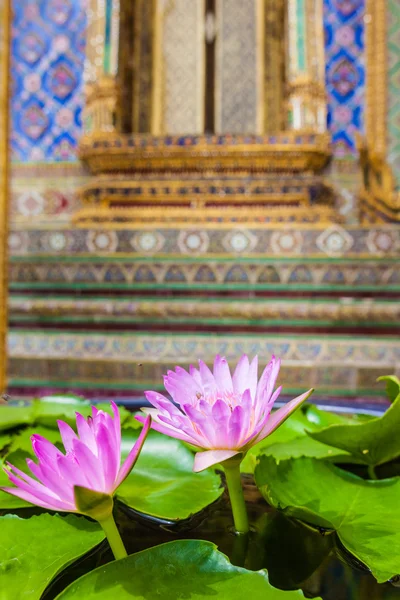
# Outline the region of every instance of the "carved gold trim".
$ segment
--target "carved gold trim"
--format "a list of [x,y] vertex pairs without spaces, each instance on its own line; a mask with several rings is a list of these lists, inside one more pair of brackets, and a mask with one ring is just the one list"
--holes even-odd
[[164,0],[154,0],[153,40],[153,55],[152,92],[151,131],[152,135],[158,135],[162,134],[162,118],[163,108],[162,104],[163,90],[163,68],[162,45],[163,17],[163,12]]
[[264,115],[263,131],[267,133],[275,133],[284,130],[287,118],[284,100],[285,92],[284,88],[285,84],[284,78],[285,64],[284,66],[286,45],[285,32],[285,12],[283,0],[264,0],[264,9],[265,17],[263,21],[263,56],[264,72],[263,93]]
[[8,209],[9,191],[9,83],[10,79],[9,74],[10,46],[11,13],[10,0],[3,0],[2,4],[1,25],[2,40],[0,52],[2,81],[0,101],[0,155],[1,159],[0,172],[0,295],[0,394],[5,391],[7,383],[7,341],[8,313],[7,309],[8,293],[8,227],[9,213]]
[[386,120],[387,108],[387,75],[386,4],[386,0],[367,0],[365,20],[366,26],[366,64],[367,68],[366,79],[366,132],[368,145],[371,150],[384,156],[386,151],[387,124]]
[[267,137],[254,143],[246,143],[236,137],[236,143],[219,144],[211,142],[207,136],[197,136],[193,144],[191,138],[181,138],[183,143],[169,143],[167,138],[146,136],[128,136],[113,134],[82,137],[80,148],[80,155],[94,173],[153,171],[181,171],[188,170],[198,172],[208,170],[212,172],[243,171],[254,172],[267,169],[282,171],[307,171],[315,172],[323,169],[330,155],[329,134],[316,134],[299,140],[299,132],[292,131],[276,135],[274,143],[269,143]]
[[392,169],[386,160],[387,146],[387,111],[388,107],[387,88],[388,83],[387,66],[387,8],[385,0],[367,0],[365,17],[366,29],[366,64],[367,68],[366,83],[366,138],[359,137],[357,141],[360,154],[360,160],[364,175],[362,187],[360,192],[361,202],[361,216],[362,220],[369,223],[373,222],[400,221],[400,195],[395,189],[396,184]]
[[125,225],[133,222],[140,227],[157,226],[187,227],[200,224],[204,227],[210,226],[215,227],[215,221],[221,227],[224,223],[230,227],[242,225],[260,225],[260,223],[268,221],[268,227],[274,222],[279,224],[296,222],[309,224],[336,223],[341,219],[333,208],[320,205],[314,213],[309,206],[271,206],[259,207],[255,206],[251,208],[247,206],[224,207],[223,212],[219,206],[202,208],[189,207],[146,207],[138,206],[130,208],[109,207],[97,206],[82,209],[72,217],[74,226],[84,227],[96,225],[113,228],[117,225]]
[[265,37],[265,21],[264,0],[256,0],[256,29],[257,39],[256,44],[257,66],[257,113],[256,132],[261,135],[264,131],[265,113],[265,101],[264,97],[265,89],[265,62],[264,57]]
[[136,208],[143,207],[153,207],[157,206],[174,207],[180,206],[193,209],[221,206],[225,208],[235,206],[239,207],[248,206],[253,207],[270,206],[306,206],[310,205],[308,190],[297,193],[285,194],[277,192],[245,196],[241,194],[220,195],[203,193],[195,197],[189,194],[180,195],[172,188],[169,194],[161,196],[152,194],[150,186],[143,189],[143,193],[139,196],[126,197],[123,190],[135,186],[135,181],[125,187],[119,188],[119,192],[108,195],[106,190],[100,190],[100,195],[98,187],[94,189],[86,188],[82,194],[83,206],[97,205],[106,206],[113,209],[122,206],[126,207],[131,206]]

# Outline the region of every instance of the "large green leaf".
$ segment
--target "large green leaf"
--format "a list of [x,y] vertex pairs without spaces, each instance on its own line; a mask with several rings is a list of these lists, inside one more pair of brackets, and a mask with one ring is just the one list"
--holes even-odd
[[[12,487],[13,485],[8,478],[3,468],[6,461],[8,461],[21,470],[27,471],[26,458],[33,458],[32,454],[24,450],[17,450],[10,453],[0,461],[0,487]],[[17,497],[0,490],[0,510],[12,510],[22,508],[31,507],[32,505]]]
[[[29,470],[26,463],[26,458],[36,459],[32,451],[32,445],[30,437],[34,434],[39,434],[53,443],[61,444],[61,437],[58,430],[41,426],[29,427],[20,431],[15,435],[11,439],[7,454],[0,460],[0,487],[12,486],[2,467],[4,466],[5,462],[9,462],[20,469],[30,474]],[[31,506],[30,504],[17,497],[0,490],[0,510],[12,510]]]
[[256,482],[262,494],[273,506],[284,510],[286,514],[300,519],[317,527],[336,531],[343,545],[359,560],[369,567],[378,581],[383,582],[400,573],[400,513],[399,509],[400,487],[400,478],[377,481],[365,481],[326,462],[307,458],[285,461],[278,464],[272,457],[262,456],[255,472]]
[[360,461],[373,466],[382,464],[400,456],[400,397],[392,404],[382,417],[375,418],[359,424],[344,424],[332,425],[319,431],[311,431],[307,434],[313,439],[333,447],[339,448],[350,453]]
[[305,430],[316,430],[334,423],[348,423],[351,417],[340,415],[319,409],[313,405],[306,405],[303,409],[299,409],[277,429],[269,436],[250,449],[241,465],[241,471],[247,473],[253,473],[257,462],[258,454],[270,454],[280,459],[303,456],[309,456],[319,458],[333,458],[347,454],[313,440],[310,444]]
[[326,459],[338,462],[347,462],[350,455],[343,451],[319,442],[310,438],[305,435],[284,443],[273,444],[268,446],[262,450],[262,454],[273,456],[277,462],[291,458],[309,457],[320,459]]
[[65,518],[57,516],[43,515],[22,519],[14,515],[0,516],[0,569],[1,573],[0,600],[23,599],[39,600],[44,590],[53,577],[69,564],[92,549],[104,539],[104,534],[99,526],[83,518],[70,515]]
[[[184,519],[201,510],[219,498],[223,491],[220,478],[213,470],[207,470],[201,473],[193,473],[193,455],[183,443],[151,430],[144,445],[138,461],[132,472],[118,490],[117,496],[123,503],[136,510],[160,518],[171,520],[177,520]],[[128,454],[140,433],[132,428],[123,432],[122,452],[124,456]]]
[[219,552],[213,544],[203,541],[186,540],[167,543],[130,556],[124,560],[115,561],[95,570],[79,579],[58,596],[57,600],[108,600],[116,596],[120,600],[147,600],[166,599],[177,600],[181,599],[200,600],[209,597],[230,600],[242,600],[248,596],[253,600],[293,600],[303,598],[302,591],[286,592],[275,589],[269,583],[265,571],[252,572],[232,565],[224,555]]
[[382,376],[377,379],[378,382],[382,381],[386,381],[386,392],[388,397],[391,402],[393,402],[397,399],[400,394],[400,380],[394,375],[387,376]]
[[6,405],[0,404],[0,431],[5,431],[10,430],[23,425],[29,424],[33,422],[33,417],[32,410],[30,406],[16,406]]
[[9,454],[18,450],[22,450],[32,455],[32,443],[31,439],[32,435],[37,434],[43,436],[52,443],[62,445],[61,438],[58,430],[38,425],[39,426],[25,428],[12,437],[11,443],[8,450],[8,454]]
[[0,452],[3,451],[3,454],[7,446],[11,443],[12,437],[12,435],[8,433],[3,433],[1,434],[0,435]]

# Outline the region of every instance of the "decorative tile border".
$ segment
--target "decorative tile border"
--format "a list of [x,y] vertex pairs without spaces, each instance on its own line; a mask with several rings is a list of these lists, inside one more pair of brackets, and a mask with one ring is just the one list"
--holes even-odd
[[10,250],[12,256],[27,256],[56,254],[69,256],[88,255],[98,256],[139,255],[152,257],[170,255],[220,257],[245,256],[310,257],[400,257],[400,227],[389,225],[366,228],[361,227],[321,226],[314,228],[278,224],[274,227],[270,225],[248,228],[219,223],[210,223],[205,227],[197,227],[184,226],[180,228],[155,227],[147,226],[132,228],[113,228],[73,229],[68,227],[28,228],[14,228],[10,234]]
[[231,360],[236,360],[242,353],[257,354],[261,357],[267,357],[273,354],[280,356],[286,365],[299,363],[313,365],[358,366],[378,368],[400,368],[400,341],[389,337],[380,338],[333,336],[316,337],[281,335],[260,335],[192,334],[180,334],[111,333],[32,332],[14,330],[9,333],[8,342],[10,357],[31,358],[101,360],[110,360],[151,363],[180,361],[186,364],[198,357],[209,359],[219,352]]
[[72,328],[75,321],[87,324],[110,323],[114,325],[122,322],[145,323],[171,323],[194,322],[203,325],[208,324],[230,326],[243,323],[249,327],[256,327],[265,321],[275,325],[310,322],[317,325],[325,324],[331,326],[339,325],[371,327],[375,324],[385,324],[395,328],[400,321],[400,303],[396,301],[377,301],[369,298],[360,300],[338,298],[340,299],[323,300],[300,298],[296,300],[271,298],[253,299],[244,298],[237,300],[205,297],[201,298],[178,298],[162,299],[158,297],[132,299],[103,297],[97,299],[74,297],[69,298],[20,296],[11,295],[9,299],[9,310],[12,323],[32,321],[36,323],[39,318],[54,324],[69,323]]
[[79,163],[56,163],[52,164],[44,163],[21,163],[12,165],[11,174],[11,188],[10,221],[17,230],[20,224],[33,224],[38,228],[43,223],[50,222],[55,229],[61,223],[70,222],[71,214],[75,213],[80,207],[80,199],[77,191],[88,181],[88,175]]
[[280,289],[340,290],[344,289],[353,291],[366,289],[392,291],[400,289],[400,261],[310,261],[306,259],[298,260],[260,259],[236,260],[182,260],[174,259],[144,261],[139,259],[128,261],[123,259],[101,260],[36,260],[31,258],[11,263],[10,284],[12,290],[24,288],[35,289],[138,289],[142,288],[225,289],[271,289],[276,291]]
[[9,336],[10,368],[11,386],[42,387],[54,384],[69,389],[80,387],[107,389],[114,391],[120,389],[142,391],[150,386],[156,388],[162,387],[162,374],[177,364],[186,365],[193,363],[200,357],[211,363],[216,353],[223,353],[232,363],[244,352],[251,354],[257,353],[262,361],[268,360],[272,353],[282,357],[283,365],[280,378],[286,393],[314,386],[318,394],[333,393],[340,395],[365,393],[382,394],[382,386],[376,383],[376,378],[383,374],[400,373],[400,342],[394,339],[362,337],[357,339],[334,336],[314,337],[303,336],[211,335],[108,334],[89,334],[30,332],[12,331]]

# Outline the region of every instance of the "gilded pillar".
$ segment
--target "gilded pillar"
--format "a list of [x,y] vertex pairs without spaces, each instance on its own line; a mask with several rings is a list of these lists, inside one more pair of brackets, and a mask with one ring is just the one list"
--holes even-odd
[[310,130],[323,133],[326,129],[325,59],[324,54],[323,6],[322,0],[288,0],[287,6],[288,12],[288,51],[287,55],[288,83],[288,103],[289,127],[296,130]]
[[285,129],[287,124],[284,108],[285,92],[285,0],[264,0],[264,24],[265,28],[264,37],[264,133],[276,133]]
[[386,7],[382,0],[367,0],[365,20],[366,29],[366,110],[365,126],[367,145],[383,158],[386,153],[387,141],[386,137],[387,131],[386,122],[387,108],[387,72]]
[[[396,177],[400,162],[397,147],[397,129],[394,128],[395,145],[392,145],[392,132],[388,120],[394,112],[389,92],[393,88],[390,79],[391,60],[388,54],[393,47],[389,36],[392,28],[396,39],[397,34],[396,21],[392,16],[397,7],[383,0],[366,0],[365,22],[366,26],[366,92],[365,137],[359,136],[358,145],[363,173],[363,180],[360,192],[361,202],[361,218],[367,222],[400,222],[400,194]],[[397,107],[397,94],[393,104]],[[396,78],[396,70],[392,76]]]
[[88,23],[87,34],[87,51],[84,76],[86,83],[86,102],[83,121],[84,135],[95,135],[99,132],[112,132],[116,129],[117,115],[118,93],[116,78],[118,67],[119,21],[120,4],[118,0],[90,0],[87,12]]
[[8,254],[7,250],[8,230],[9,169],[9,127],[8,123],[9,117],[9,61],[10,29],[10,0],[1,0],[0,5],[0,41],[1,45],[0,56],[0,79],[2,83],[0,90],[0,214],[0,394],[4,393],[7,383],[6,375],[7,371],[7,345],[8,313],[7,309],[8,299]]

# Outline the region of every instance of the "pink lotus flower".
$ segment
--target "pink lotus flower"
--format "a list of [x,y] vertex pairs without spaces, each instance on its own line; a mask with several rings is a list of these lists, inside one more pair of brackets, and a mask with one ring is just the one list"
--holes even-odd
[[[200,449],[195,458],[194,471],[198,472],[240,454],[245,454],[247,450],[271,434],[290,416],[292,412],[310,396],[311,390],[292,400],[271,415],[272,408],[281,391],[281,386],[274,390],[280,367],[280,360],[273,357],[258,381],[258,360],[256,356],[250,364],[247,356],[243,354],[232,376],[226,358],[216,355],[213,372],[200,360],[198,369],[191,366],[189,372],[180,367],[168,372],[164,379],[165,387],[172,397],[174,403],[161,394],[153,391],[146,392],[146,397],[155,408],[142,408],[143,412],[151,416],[153,420],[152,427],[159,432],[184,441]],[[138,416],[138,420],[144,422],[144,417]]]
[[62,421],[57,421],[66,453],[61,452],[58,448],[40,435],[33,435],[31,439],[34,452],[39,462],[27,459],[28,466],[34,478],[9,463],[5,470],[10,480],[16,487],[6,487],[1,489],[30,503],[55,511],[82,512],[76,504],[74,486],[112,497],[114,492],[130,473],[137,460],[150,427],[151,417],[147,418],[139,438],[121,467],[121,435],[120,416],[116,404],[112,402],[113,417],[103,411],[92,407],[92,416],[86,419],[77,412],[76,417],[77,435],[69,425]]

